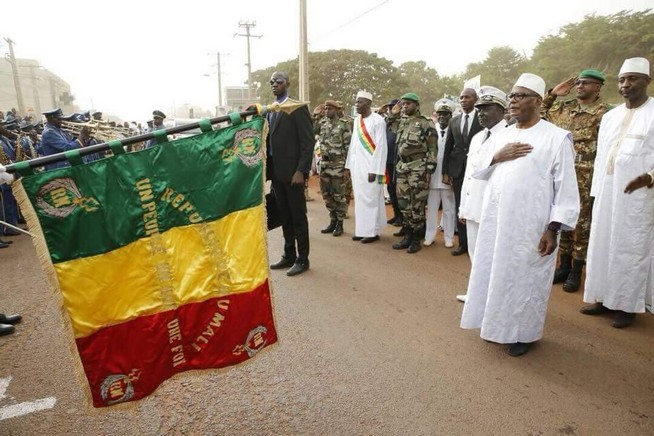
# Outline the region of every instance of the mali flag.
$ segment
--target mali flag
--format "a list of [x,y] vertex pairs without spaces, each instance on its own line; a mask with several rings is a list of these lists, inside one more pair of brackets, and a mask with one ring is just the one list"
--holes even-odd
[[62,307],[88,383],[95,408],[144,398],[175,373],[193,369],[216,368],[238,364],[277,340],[272,311],[266,252],[262,139],[265,119],[257,117],[246,123],[181,139],[133,153],[122,153],[122,147],[113,147],[115,156],[86,164],[70,155],[73,166],[26,176],[16,183],[21,207],[36,238],[37,250],[53,288],[62,296]]

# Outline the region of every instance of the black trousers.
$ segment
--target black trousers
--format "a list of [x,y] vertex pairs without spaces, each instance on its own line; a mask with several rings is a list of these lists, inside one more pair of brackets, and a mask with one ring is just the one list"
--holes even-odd
[[284,257],[301,261],[308,261],[309,251],[309,230],[308,226],[306,202],[304,191],[304,184],[294,185],[273,180],[272,187],[276,197],[276,202],[282,225],[284,240]]
[[459,246],[467,250],[468,247],[467,240],[466,224],[463,224],[458,220],[460,203],[461,203],[461,198],[462,186],[465,178],[464,174],[459,177],[452,179],[454,193],[455,195],[455,211],[457,219],[457,230],[458,234]]
[[394,217],[397,218],[402,216],[397,197],[396,184],[395,164],[388,164],[387,162],[386,167],[389,177],[387,181],[387,188],[394,213]]

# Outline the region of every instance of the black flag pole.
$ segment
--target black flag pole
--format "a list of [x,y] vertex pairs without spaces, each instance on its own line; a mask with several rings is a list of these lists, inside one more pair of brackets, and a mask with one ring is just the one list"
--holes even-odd
[[[176,134],[195,129],[202,128],[206,121],[201,119],[200,121],[156,131],[158,133],[151,132],[117,140],[102,143],[86,147],[79,148],[79,155],[84,156],[99,152],[107,151],[111,149],[112,144],[119,142],[121,146],[126,146],[137,143],[147,141],[163,134],[158,132],[165,132],[166,135]],[[254,105],[244,111],[231,113],[223,116],[207,119],[211,125],[223,122],[230,122],[237,125],[244,117],[255,115],[264,115],[269,112],[282,112],[290,113],[299,107],[309,104],[305,102],[289,101],[290,99],[282,104],[274,103],[267,105]],[[20,164],[24,165],[27,164],[31,168],[36,168],[50,164],[63,161],[68,159],[66,152],[63,152],[55,154],[41,157],[5,166],[8,173],[17,173],[16,166]]]

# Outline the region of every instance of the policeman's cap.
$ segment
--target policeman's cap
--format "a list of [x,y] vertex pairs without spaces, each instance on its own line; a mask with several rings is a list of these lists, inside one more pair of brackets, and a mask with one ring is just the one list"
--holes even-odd
[[601,71],[594,69],[588,69],[581,71],[578,76],[578,78],[589,78],[594,79],[599,81],[603,84],[605,80],[605,75]]
[[152,112],[154,118],[160,118],[165,119],[166,117],[166,116],[163,112],[158,110],[154,110],[153,113]]
[[401,99],[404,100],[415,101],[413,102],[419,103],[419,99],[420,100],[417,94],[410,92],[407,93],[401,96]]
[[65,118],[63,112],[60,108],[56,108],[46,111],[44,111],[43,114],[46,118],[57,118],[61,119]]

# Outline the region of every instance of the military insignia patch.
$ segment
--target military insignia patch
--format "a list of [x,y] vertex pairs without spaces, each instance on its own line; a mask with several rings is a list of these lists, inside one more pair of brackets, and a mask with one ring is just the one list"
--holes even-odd
[[50,181],[40,188],[37,195],[37,205],[45,214],[57,218],[65,218],[74,212],[78,208],[86,212],[91,212],[95,211],[99,208],[100,204],[94,197],[83,197],[76,184],[72,178],[58,178]]
[[232,147],[225,149],[223,153],[223,157],[227,162],[231,162],[237,157],[248,167],[255,167],[261,160],[262,156],[257,150],[258,141],[260,141],[260,132],[254,129],[243,129],[236,132]]

